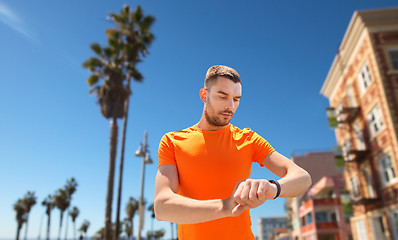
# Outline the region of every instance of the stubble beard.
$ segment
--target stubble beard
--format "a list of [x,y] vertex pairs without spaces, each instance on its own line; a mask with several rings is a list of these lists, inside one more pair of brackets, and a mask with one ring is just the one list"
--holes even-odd
[[[213,126],[220,127],[225,126],[229,124],[230,120],[224,120],[215,113],[214,114],[214,110],[211,106],[209,99],[207,99],[207,102],[204,113],[206,119],[209,124]],[[213,113],[213,116],[210,115],[209,112]],[[229,112],[227,113],[231,113],[233,117],[233,113]],[[232,117],[231,118],[232,120]]]

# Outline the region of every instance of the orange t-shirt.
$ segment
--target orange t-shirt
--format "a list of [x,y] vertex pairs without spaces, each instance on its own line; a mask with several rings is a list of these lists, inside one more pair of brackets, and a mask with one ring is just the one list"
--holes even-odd
[[[230,124],[226,129],[215,131],[206,131],[202,130],[196,125],[181,131],[176,131],[165,134],[161,140],[158,153],[159,157],[159,166],[170,164],[176,165],[178,170],[179,182],[178,194],[190,198],[199,200],[222,199],[230,198],[236,184],[240,181],[250,177],[252,163],[256,162],[262,165],[261,163],[267,155],[274,151],[273,147],[262,137],[250,129],[246,128],[242,130]],[[251,223],[249,210],[247,210],[237,217],[228,217],[196,224],[180,224],[178,230],[179,239],[184,240],[218,240],[222,239],[245,240],[254,240],[254,236],[251,230]]]

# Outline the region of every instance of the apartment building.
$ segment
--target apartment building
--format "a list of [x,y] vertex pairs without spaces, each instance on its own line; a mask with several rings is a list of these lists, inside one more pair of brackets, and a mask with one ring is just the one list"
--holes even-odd
[[258,240],[273,240],[274,238],[274,230],[277,229],[282,229],[286,227],[286,221],[287,221],[286,217],[268,217],[266,218],[259,218],[258,221]]
[[[291,160],[296,164],[306,170],[310,174],[312,181],[313,185],[323,178],[325,176],[334,176],[342,174],[336,166],[335,154],[331,151],[329,152],[308,152],[301,155],[295,154],[291,156]],[[295,198],[286,198],[286,204],[285,206],[287,214],[288,220],[288,224],[290,239],[297,240],[302,240],[302,224],[300,216],[300,207],[308,201],[310,197],[307,192]]]
[[299,215],[300,213],[302,239],[307,240],[313,239],[316,240],[350,240],[352,235],[349,220],[352,214],[352,210],[349,197],[346,190],[343,175],[324,177],[314,185],[309,191],[309,198],[305,203],[300,206]]
[[329,99],[330,107],[327,112],[331,126],[335,127],[335,132],[337,143],[341,148],[345,164],[344,175],[346,186],[350,193],[353,206],[353,215],[350,219],[353,239],[362,240],[389,240],[398,239],[398,145],[397,141],[398,125],[398,8],[356,11],[353,15],[320,93]]

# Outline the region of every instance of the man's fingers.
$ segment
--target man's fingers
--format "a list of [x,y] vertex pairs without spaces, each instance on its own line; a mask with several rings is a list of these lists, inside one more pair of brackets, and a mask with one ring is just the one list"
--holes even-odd
[[251,187],[250,183],[245,183],[241,193],[240,199],[241,201],[244,205],[250,204],[249,195],[251,188]]
[[249,198],[250,202],[253,202],[258,200],[257,191],[258,193],[258,188],[260,184],[260,182],[258,181],[254,181],[251,185],[251,186],[248,198]]
[[263,181],[262,180],[259,184],[257,191],[257,193],[258,199],[262,201],[265,200],[266,194],[265,196],[266,187],[266,183]]
[[246,205],[244,205],[238,204],[232,211],[232,215],[234,216],[238,216],[245,210],[250,209],[250,206]]
[[240,182],[234,194],[234,200],[239,204],[243,204],[242,200],[241,199],[241,194],[245,185],[241,183]]

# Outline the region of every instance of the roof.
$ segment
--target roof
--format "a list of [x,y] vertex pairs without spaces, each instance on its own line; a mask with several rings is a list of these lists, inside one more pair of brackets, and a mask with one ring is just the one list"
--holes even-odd
[[398,30],[398,8],[386,8],[388,9],[365,10],[359,11],[355,11],[352,17],[346,32],[340,45],[321,90],[321,94],[328,98],[331,97],[336,87],[338,82],[342,77],[344,72],[347,71],[346,65],[354,50],[357,43],[365,30],[369,32],[386,31]]

